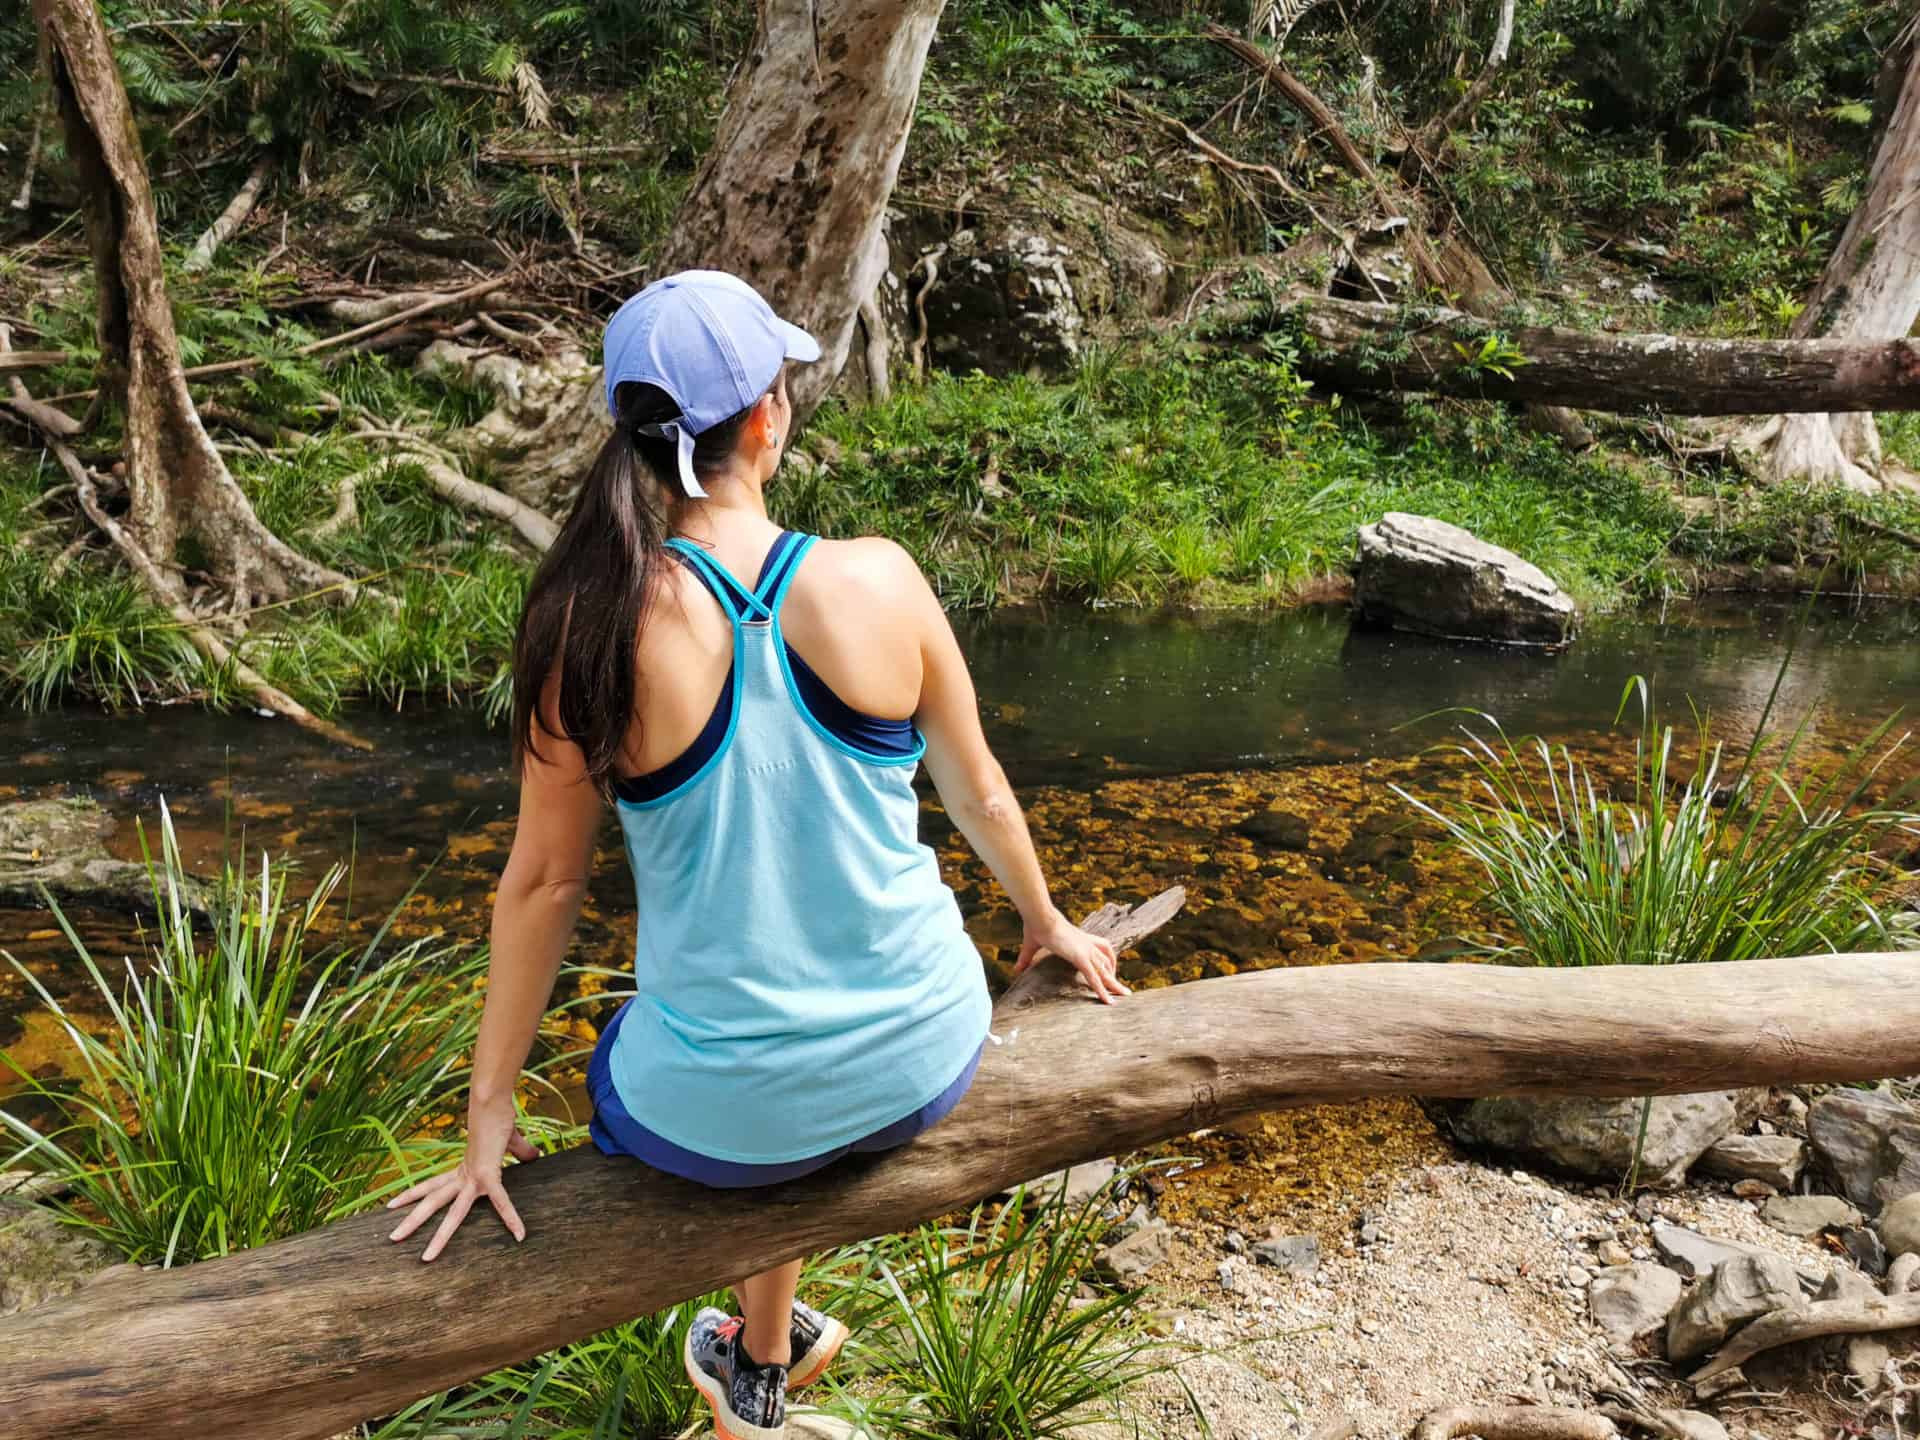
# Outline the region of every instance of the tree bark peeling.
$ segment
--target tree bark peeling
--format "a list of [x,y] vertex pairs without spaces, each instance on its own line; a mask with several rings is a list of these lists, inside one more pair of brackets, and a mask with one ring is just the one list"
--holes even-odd
[[850,351],[859,308],[880,283],[887,255],[879,234],[907,140],[925,60],[945,0],[764,0],[756,42],[731,89],[719,132],[681,208],[657,266],[661,274],[694,266],[732,271],[759,288],[782,315],[814,334],[823,351],[820,363],[798,368],[788,381],[798,420],[805,420],[838,377]]

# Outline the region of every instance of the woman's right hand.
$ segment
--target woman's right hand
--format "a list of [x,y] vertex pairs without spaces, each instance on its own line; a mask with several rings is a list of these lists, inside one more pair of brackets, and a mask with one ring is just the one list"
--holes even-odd
[[1015,977],[1023,974],[1047,953],[1057,955],[1071,965],[1098,998],[1107,1005],[1131,992],[1117,977],[1117,954],[1111,943],[1082,929],[1056,910],[1040,923],[1028,923],[1025,927],[1022,949],[1014,968]]
[[524,1163],[538,1158],[538,1152],[520,1131],[511,1097],[502,1104],[470,1106],[467,1150],[459,1165],[415,1185],[386,1202],[388,1209],[413,1208],[390,1236],[391,1241],[403,1241],[443,1208],[448,1211],[420,1258],[428,1263],[437,1257],[476,1201],[484,1196],[517,1242],[525,1239],[526,1228],[508,1197],[501,1180],[502,1161],[508,1153]]

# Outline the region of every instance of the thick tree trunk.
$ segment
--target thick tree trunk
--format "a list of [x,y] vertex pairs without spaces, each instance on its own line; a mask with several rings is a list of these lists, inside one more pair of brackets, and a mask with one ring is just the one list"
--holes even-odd
[[1385,1095],[1475,1096],[1505,1093],[1631,1096],[1776,1083],[1835,1082],[1920,1072],[1920,994],[1911,953],[1569,971],[1462,965],[1365,964],[1252,973],[1148,991],[1100,1008],[1050,960],[995,1007],[994,1034],[973,1089],[951,1117],[906,1148],[712,1206],[701,1189],[587,1148],[508,1170],[508,1183],[530,1235],[518,1245],[486,1214],[471,1219],[432,1267],[385,1240],[393,1217],[372,1213],[224,1260],[108,1280],[0,1324],[0,1410],[9,1436],[304,1440],[788,1259],[913,1225],[1057,1166],[1122,1152],[1259,1110]]
[[659,274],[690,267],[726,269],[754,283],[783,315],[815,334],[824,352],[820,363],[799,368],[789,381],[799,419],[811,413],[845,365],[860,305],[876,292],[887,258],[880,232],[913,115],[925,59],[945,0],[764,0],[758,36],[731,90],[718,135],[678,215],[657,267]]
[[[1920,340],[1857,342],[1837,340],[1740,341],[1657,335],[1607,335],[1545,327],[1496,330],[1482,319],[1457,312],[1315,298],[1299,307],[1299,323],[1310,343],[1302,348],[1300,370],[1315,381],[1343,390],[1419,392],[1620,412],[1652,407],[1678,414],[1711,415],[1829,411],[1837,407],[1894,411],[1920,410]],[[1206,311],[1202,323],[1271,325],[1277,318],[1271,308],[1235,304]],[[1519,353],[1504,376],[1496,372],[1504,351],[1481,357],[1488,336]]]
[[203,564],[245,604],[283,598],[300,589],[353,588],[349,579],[302,557],[262,526],[207,435],[188,395],[164,279],[163,260],[150,186],[130,107],[94,0],[34,0],[34,14],[50,49],[49,73],[64,125],[66,148],[80,172],[89,240],[98,284],[98,329],[107,384],[125,387],[126,451],[132,507],[127,526],[134,541],[152,558],[172,602],[185,594],[174,552],[184,535],[198,540]]
[[[1920,317],[1920,47],[1909,37],[1888,56],[1886,70],[1902,76],[1872,164],[1866,195],[1856,209],[1822,275],[1789,333],[1796,338],[1822,336],[1853,341],[1907,337]],[[1777,416],[1745,439],[1761,477],[1774,482],[1803,479],[1838,483],[1867,493],[1881,488],[1882,452],[1873,416],[1864,404],[1854,411]]]

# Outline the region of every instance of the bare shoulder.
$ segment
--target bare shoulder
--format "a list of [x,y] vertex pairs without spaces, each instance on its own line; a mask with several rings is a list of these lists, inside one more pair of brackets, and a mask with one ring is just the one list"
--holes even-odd
[[815,562],[823,573],[820,578],[828,581],[843,595],[895,604],[927,594],[929,587],[910,552],[893,540],[875,536],[848,540],[820,541],[815,548]]

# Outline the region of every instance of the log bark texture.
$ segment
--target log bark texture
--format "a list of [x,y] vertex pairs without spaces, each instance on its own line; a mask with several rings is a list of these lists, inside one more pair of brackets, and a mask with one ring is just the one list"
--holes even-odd
[[[1706,415],[1820,412],[1840,409],[1920,410],[1920,340],[1725,340],[1663,335],[1612,335],[1543,327],[1502,329],[1457,311],[1317,299],[1299,307],[1299,323],[1310,341],[1299,359],[1303,375],[1342,390],[1422,392],[1620,412],[1652,407],[1678,414]],[[1236,304],[1203,312],[1209,328],[1274,318],[1272,308]],[[1496,334],[1525,360],[1511,365],[1510,379],[1488,368],[1479,358],[1484,338]]]
[[881,229],[903,153],[927,53],[945,0],[765,0],[755,41],[730,91],[719,131],[676,218],[655,270],[661,274],[694,266],[732,271],[756,285],[782,315],[811,332],[822,346],[821,362],[796,368],[788,383],[798,419],[805,420],[839,375],[849,352],[859,307],[879,285],[887,259]]
[[[1795,339],[1822,336],[1859,341],[1907,337],[1920,319],[1920,46],[1909,24],[1904,40],[1887,54],[1886,73],[1901,77],[1887,86],[1897,93],[1869,171],[1867,192],[1851,218],[1816,287],[1789,332]],[[1824,480],[1869,493],[1881,489],[1882,448],[1871,410],[1889,408],[1864,403],[1834,407],[1837,413],[1785,414],[1747,439],[1763,478],[1773,481]]]
[[97,325],[106,384],[123,389],[126,405],[126,456],[132,505],[127,520],[128,535],[152,560],[167,603],[185,597],[174,553],[183,535],[199,540],[207,567],[248,604],[283,599],[300,590],[354,592],[350,579],[299,554],[260,523],[207,434],[190,400],[166,288],[155,207],[135,123],[95,0],[33,0],[33,13],[48,49],[50,83],[60,111],[68,154],[79,172],[88,237],[98,286]]
[[1038,967],[996,1005],[991,1043],[972,1090],[948,1120],[896,1153],[844,1162],[801,1182],[738,1196],[717,1210],[700,1188],[586,1148],[510,1169],[506,1180],[530,1233],[521,1245],[484,1214],[471,1219],[433,1266],[386,1240],[391,1214],[364,1214],[262,1249],[177,1270],[127,1274],[0,1323],[0,1408],[10,1440],[140,1435],[145,1440],[322,1437],[407,1401],[794,1257],[910,1226],[1053,1168],[1139,1147],[1251,1112],[1379,1095],[1639,1095],[1920,1073],[1920,955],[1864,954],[1697,965],[1566,970],[1367,964],[1252,973],[1138,993],[1108,1008],[1093,1003],[1055,960]]

